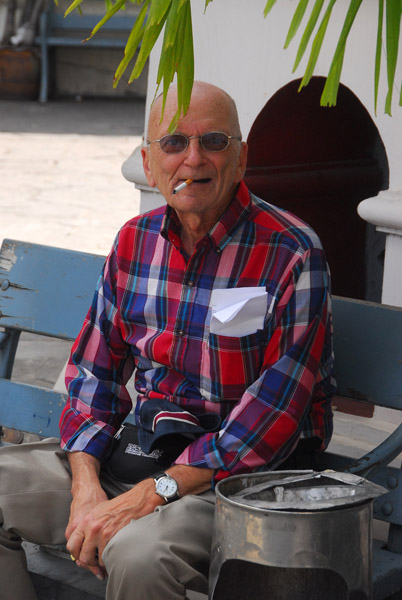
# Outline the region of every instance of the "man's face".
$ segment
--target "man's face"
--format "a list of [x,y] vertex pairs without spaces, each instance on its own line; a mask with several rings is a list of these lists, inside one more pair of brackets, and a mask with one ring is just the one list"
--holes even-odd
[[[206,151],[201,145],[199,139],[191,139],[186,150],[177,154],[168,154],[162,151],[159,143],[153,143],[142,151],[145,172],[148,182],[152,187],[157,186],[169,205],[175,209],[179,216],[190,213],[202,215],[212,223],[216,222],[229,203],[236,187],[243,177],[246,163],[247,151],[246,144],[235,139],[230,139],[228,148],[219,152]],[[195,87],[193,93],[190,107],[185,117],[180,119],[175,132],[183,134],[188,137],[201,135],[207,132],[220,131],[230,135],[239,135],[238,124],[231,104],[226,97],[212,89]],[[148,139],[153,140],[159,139],[168,133],[168,127],[176,111],[175,90],[168,98],[162,123],[160,123],[160,110],[156,110],[154,115],[150,117]],[[193,179],[193,184],[174,195],[172,190],[187,179]]]

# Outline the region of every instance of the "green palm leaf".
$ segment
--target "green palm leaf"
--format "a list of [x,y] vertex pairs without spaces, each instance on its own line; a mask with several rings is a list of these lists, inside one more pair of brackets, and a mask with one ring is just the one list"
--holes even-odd
[[337,96],[345,51],[345,46],[343,46],[338,55],[336,60],[332,62],[329,74],[328,74],[320,101],[320,106],[335,106],[336,104]]
[[309,0],[299,0],[299,3],[297,7],[290,25],[284,47],[286,49],[297,32],[302,20],[306,10]]
[[266,17],[273,7],[275,5],[276,1],[277,0],[268,0],[264,10],[264,17]]
[[328,25],[331,14],[336,0],[331,0],[324,14],[323,18],[313,42],[313,43],[309,59],[304,76],[299,87],[299,91],[308,84],[311,79],[313,75],[314,71],[325,35]]
[[382,40],[383,19],[384,7],[384,0],[379,0],[379,9],[378,18],[377,37],[376,46],[375,63],[374,86],[374,106],[375,114],[377,114],[378,91],[379,87],[379,83],[381,64]]
[[312,10],[310,17],[303,34],[300,43],[293,68],[293,72],[296,70],[304,54],[318,19],[324,2],[324,0],[316,0],[315,4]]
[[64,16],[67,16],[69,14],[83,2],[83,0],[74,0],[71,5],[67,8],[64,14]]
[[351,0],[350,4],[336,48],[335,52],[326,81],[321,99],[321,106],[335,106],[336,102],[345,51],[347,39],[356,16],[362,2],[362,0]]
[[137,18],[133,28],[129,36],[124,52],[124,57],[118,66],[114,78],[113,86],[116,87],[126,69],[131,61],[134,57],[135,53],[143,38],[145,29],[144,24],[149,4],[151,0],[145,0],[145,1]]
[[166,21],[164,37],[157,76],[157,88],[163,80],[163,94],[162,115],[163,113],[168,89],[173,80],[177,69],[181,62],[183,48],[181,28],[181,24],[186,5],[186,0],[173,0]]
[[187,112],[190,102],[194,78],[194,66],[193,43],[192,29],[191,10],[190,2],[187,2],[185,13],[183,17],[183,59],[177,73],[178,77],[178,116],[182,111],[183,115]]
[[90,35],[85,41],[87,41],[92,38],[103,25],[105,23],[124,6],[125,2],[125,0],[118,0],[115,5],[114,4],[111,8],[97,24],[92,31]]
[[398,57],[398,51],[400,32],[401,8],[401,2],[394,0],[386,0],[386,40],[387,62],[388,91],[385,104],[385,112],[391,116],[391,110],[393,90],[397,59]]
[[166,21],[172,0],[151,0],[149,12],[139,53],[135,64],[129,79],[129,84],[140,75]]

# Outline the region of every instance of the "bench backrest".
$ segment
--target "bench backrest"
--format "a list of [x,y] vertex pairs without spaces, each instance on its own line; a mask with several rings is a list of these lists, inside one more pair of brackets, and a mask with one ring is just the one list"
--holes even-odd
[[94,290],[104,262],[104,257],[85,253],[11,240],[4,240],[0,253],[0,329],[0,372],[0,425],[45,436],[58,436],[58,419],[65,402],[66,395],[54,391],[16,382],[11,380],[12,369],[19,338],[21,331],[72,341],[77,335],[92,300]]
[[[49,30],[76,30],[85,32],[87,37],[92,30],[98,23],[102,19],[103,15],[97,14],[70,14],[66,17],[62,14],[51,11],[48,15],[48,19],[47,26]],[[102,32],[108,31],[111,32],[126,32],[131,30],[134,25],[136,15],[129,14],[127,15],[116,15],[105,22],[101,29]]]
[[[83,38],[87,38],[92,29],[100,22],[106,11],[93,13],[85,10],[81,13],[74,11],[65,16],[63,12],[58,11],[55,5],[54,0],[50,0],[42,14],[42,19],[45,20],[47,32],[50,34],[55,31],[79,31],[84,32]],[[102,33],[111,32],[116,34],[129,32],[133,27],[141,7],[134,6],[130,6],[128,10],[121,10],[106,21],[100,30]],[[104,9],[104,3],[100,3],[100,10]]]
[[23,331],[68,340],[74,340],[78,333],[93,297],[94,290],[105,260],[103,256],[12,240],[4,240],[0,253],[0,286],[1,290],[0,303],[0,326],[19,331]]
[[339,395],[385,407],[402,410],[402,309],[385,305],[343,298],[335,297],[333,303],[335,367]]

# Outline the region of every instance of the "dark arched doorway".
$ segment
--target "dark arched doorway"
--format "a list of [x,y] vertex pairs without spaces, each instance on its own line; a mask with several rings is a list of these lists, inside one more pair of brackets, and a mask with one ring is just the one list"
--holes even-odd
[[385,150],[377,129],[367,111],[355,95],[346,87],[340,86],[336,108],[320,108],[319,101],[325,80],[321,77],[316,77],[298,94],[299,80],[293,81],[280,90],[269,100],[255,120],[248,137],[249,153],[246,175],[246,182],[252,191],[265,200],[291,211],[309,223],[316,231],[322,240],[332,272],[334,294],[358,298],[370,296],[369,291],[371,275],[367,268],[367,254],[366,250],[368,226],[357,214],[357,206],[363,199],[377,195],[379,191],[388,187],[388,164]]

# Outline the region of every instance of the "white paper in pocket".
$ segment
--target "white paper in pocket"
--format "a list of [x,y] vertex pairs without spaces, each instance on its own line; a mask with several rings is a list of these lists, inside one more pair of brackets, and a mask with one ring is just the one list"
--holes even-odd
[[210,328],[210,332],[216,334],[231,337],[239,337],[255,333],[258,329],[263,329],[265,317],[267,310],[267,293],[265,287],[242,287],[244,288],[214,289],[212,292],[210,305],[212,310]]

